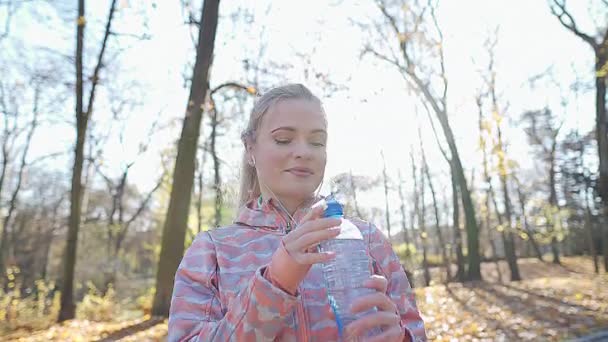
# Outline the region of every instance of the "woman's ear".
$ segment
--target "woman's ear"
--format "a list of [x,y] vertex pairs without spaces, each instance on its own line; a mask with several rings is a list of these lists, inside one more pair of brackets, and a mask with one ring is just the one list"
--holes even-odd
[[250,144],[247,144],[246,148],[247,152],[248,164],[253,167],[255,167],[255,158],[253,154],[252,148]]

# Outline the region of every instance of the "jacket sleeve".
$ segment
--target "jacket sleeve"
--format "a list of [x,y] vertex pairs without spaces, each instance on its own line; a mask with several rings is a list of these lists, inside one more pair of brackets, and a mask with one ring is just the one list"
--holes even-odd
[[401,320],[401,324],[405,331],[405,341],[414,341],[418,342],[427,340],[423,321],[415,302],[415,296],[402,266],[390,243],[380,230],[373,225],[370,225],[369,238],[369,247],[370,255],[375,266],[388,281],[387,294],[397,306]]
[[273,341],[284,325],[285,318],[291,313],[299,299],[299,295],[294,296],[277,287],[263,276],[267,266],[259,267],[248,283],[226,309],[221,304],[218,283],[218,265],[215,246],[209,233],[205,232],[198,235],[186,252],[176,272],[168,325],[168,341]]

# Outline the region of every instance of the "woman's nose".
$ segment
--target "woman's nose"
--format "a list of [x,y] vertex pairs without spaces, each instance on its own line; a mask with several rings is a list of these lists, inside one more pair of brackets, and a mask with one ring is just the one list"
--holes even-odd
[[293,147],[295,148],[294,152],[294,156],[297,158],[308,159],[312,156],[312,148],[308,142],[306,141],[300,141]]

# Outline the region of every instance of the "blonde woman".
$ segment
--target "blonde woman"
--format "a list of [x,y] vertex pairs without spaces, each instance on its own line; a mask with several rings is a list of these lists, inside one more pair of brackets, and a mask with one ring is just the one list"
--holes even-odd
[[[259,98],[251,113],[248,125],[242,136],[244,150],[238,214],[232,225],[201,233],[186,252],[176,274],[169,321],[169,341],[338,341],[339,334],[324,286],[321,264],[334,256],[327,252],[317,252],[316,245],[339,234],[339,219],[322,218],[325,202],[315,194],[322,182],[326,165],[327,121],[321,101],[302,85],[293,84],[272,89]],[[349,218],[361,231],[366,243],[374,274],[364,286],[378,290],[374,294],[358,298],[351,306],[352,312],[363,312],[375,307],[379,310],[355,321],[346,327],[343,336],[354,339],[372,327],[381,327],[382,333],[369,341],[426,341],[424,326],[417,308],[407,277],[388,241],[375,226],[360,220]]]

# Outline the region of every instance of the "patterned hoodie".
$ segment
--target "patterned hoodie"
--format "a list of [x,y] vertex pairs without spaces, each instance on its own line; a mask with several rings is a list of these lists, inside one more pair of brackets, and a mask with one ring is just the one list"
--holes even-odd
[[[281,239],[291,228],[278,209],[273,199],[262,201],[252,200],[240,209],[234,224],[200,233],[187,250],[176,273],[169,320],[168,341],[338,341],[338,329],[328,301],[320,263],[313,265],[293,296],[270,281],[265,271],[274,253],[281,244]],[[395,303],[401,317],[401,325],[405,331],[405,341],[426,341],[424,325],[415,303],[414,295],[404,271],[389,242],[375,226],[357,219],[349,218],[360,230],[367,244],[367,251],[372,261],[370,266],[375,274],[384,276],[388,281],[387,294]],[[293,217],[298,223],[311,208],[307,207],[297,210]]]

